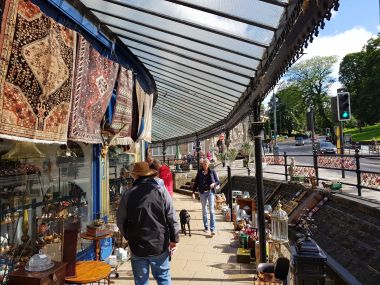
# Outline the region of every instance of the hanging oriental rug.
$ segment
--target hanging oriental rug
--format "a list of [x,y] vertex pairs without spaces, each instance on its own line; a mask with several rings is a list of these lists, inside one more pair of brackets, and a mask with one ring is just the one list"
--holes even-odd
[[136,90],[138,103],[139,121],[139,132],[141,132],[143,127],[144,122],[143,122],[142,118],[144,113],[144,106],[145,96],[146,96],[145,92],[138,81],[136,79]]
[[47,143],[67,143],[67,130],[71,100],[72,76],[75,59],[76,33],[66,28],[43,14],[39,8],[27,0],[6,0],[4,6],[0,40],[0,137],[16,140]]
[[151,142],[152,119],[153,97],[153,94],[150,95],[145,93],[144,103],[144,107],[142,120],[143,124],[143,129],[141,134],[139,138],[140,140],[144,140],[148,142]]
[[[145,97],[147,96],[138,81],[136,79],[135,83],[136,89],[136,96],[133,97],[133,100],[137,102],[136,105],[134,101],[133,110],[133,112],[135,112],[138,114],[133,116],[133,124],[136,124],[137,129],[137,133],[136,137],[134,141],[140,140],[141,139],[141,135],[144,129],[144,118],[143,120],[144,112],[144,105]],[[135,122],[135,119],[137,119],[137,122]]]
[[78,50],[75,75],[74,80],[72,110],[70,116],[69,139],[76,141],[80,141],[88,143],[102,143],[101,129],[100,124],[108,104],[110,100],[117,76],[119,65],[101,55],[80,35],[78,38]]
[[111,127],[111,131],[114,137],[111,142],[112,145],[127,145],[133,143],[133,141],[131,138],[132,114],[132,92],[133,84],[132,71],[121,67],[119,71],[119,74],[117,82],[116,101],[113,112]]
[[138,81],[137,80],[136,76],[134,76],[133,79],[132,103],[132,120],[131,133],[131,137],[134,142],[136,142],[141,134],[143,126],[142,118],[143,114],[144,100],[145,94]]

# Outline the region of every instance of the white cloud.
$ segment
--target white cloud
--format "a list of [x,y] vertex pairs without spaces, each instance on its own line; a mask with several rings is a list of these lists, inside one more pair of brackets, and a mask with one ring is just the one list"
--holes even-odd
[[334,19],[338,14],[338,11],[334,10],[332,10],[331,13],[331,19],[330,20]]
[[[306,54],[299,60],[301,61],[316,56],[329,56],[334,55],[338,56],[338,61],[333,67],[333,76],[338,80],[339,65],[344,56],[347,54],[361,51],[363,47],[370,38],[374,36],[371,32],[367,30],[362,27],[356,27],[338,34],[336,34],[329,36],[321,36],[314,39],[313,43],[310,43],[308,47],[305,51]],[[336,89],[341,86],[339,82],[335,82],[330,89],[330,94],[336,94]]]

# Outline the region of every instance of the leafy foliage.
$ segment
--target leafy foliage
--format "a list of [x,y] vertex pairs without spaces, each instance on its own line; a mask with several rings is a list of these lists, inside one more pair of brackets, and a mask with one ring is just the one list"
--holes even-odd
[[[299,130],[304,129],[305,125],[305,116],[306,108],[303,100],[301,91],[296,85],[292,84],[281,88],[276,95],[277,99],[276,105],[277,113],[278,129],[280,133],[287,132],[289,136],[293,130]],[[273,117],[273,100],[269,103],[270,109],[270,116]]]
[[244,142],[241,146],[240,151],[241,155],[246,156],[244,157],[249,157],[249,156],[251,153],[252,149],[252,145],[248,142]]
[[330,98],[328,95],[328,90],[335,81],[332,75],[332,69],[333,65],[337,60],[337,56],[324,56],[326,57],[317,56],[312,58],[311,58],[294,65],[288,72],[289,80],[293,85],[297,87],[301,94],[301,97],[305,107],[310,107],[314,109],[316,120],[316,129],[320,130],[328,127],[332,128]]
[[228,155],[225,151],[224,153],[218,153],[217,156],[218,160],[222,162],[223,163],[225,163],[228,159]]
[[377,38],[370,39],[361,52],[349,54],[344,57],[340,65],[339,78],[340,80],[351,94],[351,108],[352,112],[358,120],[360,125],[367,124],[373,124],[380,121],[380,80],[380,33]]
[[232,161],[236,160],[237,154],[238,154],[238,150],[235,148],[229,148],[228,152],[227,153],[227,159],[232,162]]

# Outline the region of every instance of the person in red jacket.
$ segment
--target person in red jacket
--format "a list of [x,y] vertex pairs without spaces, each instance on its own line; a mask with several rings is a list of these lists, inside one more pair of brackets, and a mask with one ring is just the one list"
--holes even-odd
[[153,165],[154,169],[158,171],[159,173],[159,178],[160,178],[164,181],[165,187],[172,198],[173,196],[173,179],[170,167],[165,164],[161,164],[158,160],[153,160],[150,156],[149,158],[148,156],[147,161],[150,165]]

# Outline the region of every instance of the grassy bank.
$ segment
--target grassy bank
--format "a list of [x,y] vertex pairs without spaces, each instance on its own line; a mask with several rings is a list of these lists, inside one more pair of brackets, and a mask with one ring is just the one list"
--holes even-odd
[[360,133],[358,128],[354,128],[350,129],[348,128],[344,130],[345,134],[352,134],[352,140],[356,142],[357,141],[370,141],[374,138],[378,141],[380,141],[380,123],[377,123],[379,124],[364,127],[362,128],[362,132]]

